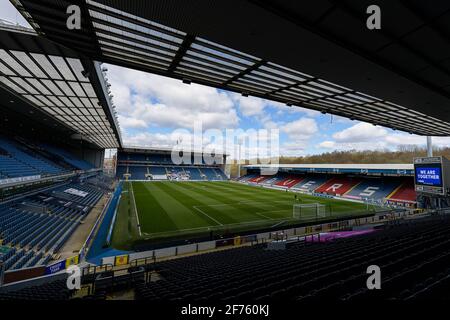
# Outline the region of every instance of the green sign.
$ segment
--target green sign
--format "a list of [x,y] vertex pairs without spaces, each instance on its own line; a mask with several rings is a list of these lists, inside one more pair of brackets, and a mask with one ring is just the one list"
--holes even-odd
[[5,246],[0,246],[0,254],[6,254],[10,249],[9,247]]

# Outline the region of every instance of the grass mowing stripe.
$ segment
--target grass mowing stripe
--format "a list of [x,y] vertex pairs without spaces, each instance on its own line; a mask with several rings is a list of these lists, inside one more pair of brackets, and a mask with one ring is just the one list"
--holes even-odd
[[[231,204],[232,201],[227,200],[224,195],[214,191],[203,188],[198,186],[199,182],[183,182],[178,184],[176,186],[185,190],[185,192],[194,192],[195,197],[196,198],[192,197],[193,203],[197,200],[197,204],[199,198],[203,200],[203,205],[196,205],[197,209],[201,209],[202,211],[207,213],[213,216],[223,224],[231,224],[238,223],[243,221],[247,215],[245,212],[241,212],[242,208],[238,206]],[[239,211],[239,217],[232,217],[232,211]],[[251,220],[255,217],[251,216]]]
[[[136,219],[140,220],[143,237],[149,241],[166,241],[164,239],[204,236],[212,232],[219,234],[242,231],[257,230],[262,227],[276,225],[287,227],[300,221],[292,219],[292,207],[295,195],[301,199],[301,203],[321,203],[332,207],[332,217],[368,214],[365,204],[356,203],[348,201],[289,192],[230,182],[186,182],[165,181],[161,182],[135,182],[133,189],[126,192],[125,188],[120,201],[118,214],[113,232],[113,247],[120,249],[129,249],[134,242],[139,239]],[[134,190],[138,218],[133,213],[131,199]],[[208,215],[224,225],[219,225],[207,216]],[[313,222],[305,219],[304,222]]]
[[189,182],[178,183],[180,184],[175,184],[171,182],[164,182],[159,185],[162,189],[171,194],[179,199],[183,199],[183,203],[187,206],[193,208],[192,213],[198,215],[201,219],[205,220],[205,223],[209,225],[222,225],[228,222],[220,220],[221,213],[217,211],[212,213],[208,212],[208,215],[199,208],[201,205],[211,203],[212,198],[207,198],[204,194],[183,188],[181,186]]
[[[348,210],[353,211],[357,208],[363,210],[361,211],[366,211],[366,205],[360,203],[350,202],[345,200],[319,197],[300,193],[295,193],[306,203],[314,203],[331,204],[338,211]],[[247,185],[245,184],[233,183],[233,185],[236,185],[236,189],[253,189],[257,188],[259,190],[268,192],[273,194],[277,193],[281,193],[288,197],[293,197],[293,193],[289,192],[283,192],[283,190],[278,190],[258,187],[258,186]],[[282,196],[277,196],[278,198]]]
[[272,195],[276,195],[276,198],[288,198],[292,199],[292,194],[281,193],[277,190],[272,190],[264,188],[249,186],[243,185],[239,185],[235,188],[236,187],[225,186],[220,183],[214,183],[210,186],[213,188],[218,188],[226,192],[230,193],[234,193],[239,195],[249,197],[247,196],[260,198],[267,199],[267,196]]
[[[222,190],[216,189],[210,185],[206,185],[211,188],[207,188],[201,182],[199,187],[198,183],[196,184],[192,184],[192,187],[197,188],[202,191],[210,194],[211,197],[217,199],[220,197],[221,201],[225,203],[221,208],[225,210],[227,215],[231,217],[233,215],[238,215],[242,221],[247,220],[252,221],[250,220],[266,219],[270,219],[272,218],[262,216],[261,212],[266,211],[267,205],[264,204],[256,200],[250,204],[248,201],[253,200],[247,196],[243,196],[238,193],[224,193]],[[243,204],[242,204],[236,199],[242,199],[248,202]],[[231,207],[235,209],[234,212],[231,210],[227,210],[226,211],[227,207]],[[268,205],[271,207],[276,207],[273,205]],[[202,188],[203,185],[206,188]]]
[[135,216],[129,209],[129,199],[130,195],[129,190],[129,185],[128,183],[124,185],[119,205],[115,224],[113,230],[112,239],[111,241],[113,246],[117,248],[129,249],[134,240],[138,238],[137,229],[137,224],[135,220]]
[[174,223],[177,227],[177,229],[182,229],[198,227],[204,226],[208,226],[209,224],[205,219],[196,214],[192,209],[192,207],[185,204],[182,196],[173,193],[164,188],[163,187],[166,182],[158,182],[154,183],[147,183],[147,185],[152,185],[152,192],[155,193],[155,198],[166,213]]
[[[320,203],[328,206],[328,210],[329,210],[335,215],[341,215],[344,213],[352,212],[356,215],[367,214],[366,204],[357,203],[339,199],[319,197],[315,196],[298,193],[294,193],[302,200],[302,203]],[[263,188],[256,186],[241,184],[233,183],[233,185],[236,185],[236,189],[240,189],[242,190],[249,189],[253,189],[254,191],[259,193],[263,196],[269,196],[274,198],[278,198],[293,199],[293,193],[280,190],[271,189]],[[272,215],[284,215],[281,213],[277,213],[273,212]],[[218,184],[223,184],[223,182],[214,183],[215,187]],[[289,215],[293,214],[292,213],[291,208],[290,211]],[[229,181],[228,184],[232,184]]]
[[143,182],[136,182],[134,186],[136,203],[139,209],[140,219],[142,226],[142,231],[145,233],[149,233],[161,231],[167,231],[176,230],[179,228],[177,226],[167,214],[166,211],[160,204],[155,197],[155,193],[149,191],[146,186]]

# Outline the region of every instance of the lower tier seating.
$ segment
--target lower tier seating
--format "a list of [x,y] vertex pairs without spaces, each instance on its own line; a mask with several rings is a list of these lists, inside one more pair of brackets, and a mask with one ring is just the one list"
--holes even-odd
[[[158,263],[153,267],[160,271],[161,280],[137,285],[137,298],[156,301],[161,300],[181,300],[186,299],[190,301],[229,300],[280,300],[291,299],[304,301],[309,300],[337,299],[344,300],[369,299],[406,299],[429,298],[448,299],[450,295],[449,287],[450,257],[450,240],[447,235],[450,230],[450,217],[439,217],[426,220],[406,222],[371,234],[319,243],[299,243],[284,250],[266,250],[262,245],[206,254]],[[366,284],[367,276],[367,267],[373,264],[380,266],[383,275],[382,290],[368,290]]]
[[[128,282],[126,285],[134,290],[136,299],[155,301],[192,301],[202,303],[209,301],[285,301],[289,300],[308,301],[340,300],[359,301],[439,299],[448,300],[450,296],[450,240],[448,236],[450,229],[450,216],[435,216],[422,219],[408,220],[394,224],[389,224],[370,233],[352,237],[338,238],[323,242],[295,242],[283,250],[267,250],[262,244],[253,246],[225,250],[149,264],[143,268],[159,273],[155,280],[146,283],[143,276],[140,280]],[[58,280],[47,284],[0,294],[0,299],[68,299],[72,295]],[[382,290],[368,290],[366,283],[368,276],[367,267],[371,265],[378,265],[382,271]],[[102,292],[113,291],[118,287],[103,282]]]
[[79,225],[83,218],[104,194],[103,190],[88,184],[69,183],[7,204],[0,206],[0,243],[10,248],[6,255],[1,257],[6,270],[12,270],[46,264],[51,260],[53,255],[60,250]]

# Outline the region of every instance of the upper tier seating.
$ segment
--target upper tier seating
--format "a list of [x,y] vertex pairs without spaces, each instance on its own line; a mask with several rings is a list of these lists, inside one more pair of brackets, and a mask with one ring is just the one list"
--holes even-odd
[[[1,148],[7,152],[10,157],[27,166],[35,170],[36,174],[57,174],[63,172],[63,169],[56,165],[51,163],[47,160],[34,153],[30,150],[27,150],[12,140],[0,136],[0,144]],[[32,171],[25,171],[27,176]],[[0,169],[4,174],[6,171]],[[20,175],[25,177],[25,174]],[[5,169],[4,165],[2,168]]]
[[40,171],[28,165],[23,163],[16,159],[9,156],[0,155],[0,172],[2,177],[7,178],[23,177],[28,176],[39,175]]
[[95,167],[93,165],[86,161],[80,159],[68,152],[60,148],[55,147],[45,144],[41,146],[47,150],[47,151],[64,159],[64,161],[68,163],[78,169],[83,170],[87,170],[92,169]]

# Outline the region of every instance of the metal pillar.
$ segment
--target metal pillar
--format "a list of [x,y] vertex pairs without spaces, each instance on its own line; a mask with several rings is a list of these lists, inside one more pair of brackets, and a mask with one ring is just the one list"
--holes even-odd
[[433,156],[432,143],[432,138],[431,136],[427,136],[427,157],[431,157]]
[[242,177],[241,176],[241,149],[242,141],[240,138],[238,142],[239,148],[238,165],[238,178]]

